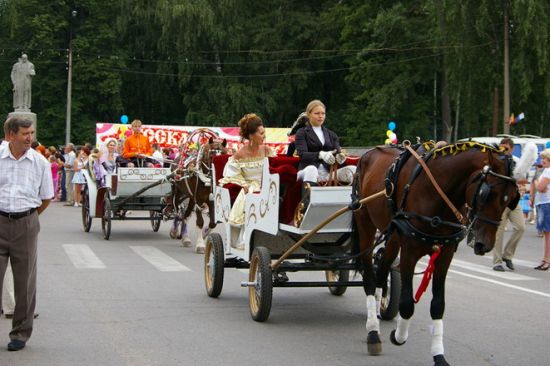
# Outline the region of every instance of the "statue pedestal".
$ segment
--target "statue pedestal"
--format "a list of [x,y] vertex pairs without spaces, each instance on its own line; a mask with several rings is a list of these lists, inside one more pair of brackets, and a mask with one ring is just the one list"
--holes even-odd
[[8,118],[12,117],[13,116],[23,117],[24,118],[29,119],[33,122],[33,126],[35,130],[35,140],[37,140],[37,117],[35,113],[28,111],[15,111],[8,114]]

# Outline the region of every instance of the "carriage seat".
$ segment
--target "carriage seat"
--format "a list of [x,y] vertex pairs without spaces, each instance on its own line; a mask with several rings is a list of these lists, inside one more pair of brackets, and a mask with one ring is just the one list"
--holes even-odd
[[[298,165],[300,160],[299,157],[291,157],[284,155],[280,155],[269,158],[269,168],[271,174],[279,174],[280,178],[280,195],[282,199],[279,208],[279,219],[281,223],[291,224],[294,218],[294,213],[297,205],[301,199],[301,190],[302,182],[297,180]],[[219,155],[213,157],[213,164],[215,168],[216,175],[214,178],[215,182],[222,178],[225,165],[231,155]],[[236,199],[242,187],[238,185],[229,183],[223,186],[228,189],[230,194],[231,204]],[[357,165],[359,157],[348,157],[343,165]]]

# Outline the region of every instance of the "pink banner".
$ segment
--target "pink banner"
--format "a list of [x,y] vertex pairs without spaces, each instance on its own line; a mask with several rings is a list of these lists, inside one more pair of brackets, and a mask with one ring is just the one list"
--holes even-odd
[[[237,151],[241,144],[238,127],[210,127],[188,126],[170,126],[142,125],[142,133],[149,138],[150,143],[158,143],[161,148],[177,148],[182,142],[186,142],[187,137],[196,129],[201,128],[206,128],[213,132],[221,139],[226,139],[228,143],[228,147]],[[132,134],[131,127],[129,124],[96,123],[96,144],[98,147],[104,144],[105,139],[113,138],[122,143],[126,138]],[[279,154],[285,154],[289,140],[287,136],[289,128],[266,128],[266,144],[271,147]]]

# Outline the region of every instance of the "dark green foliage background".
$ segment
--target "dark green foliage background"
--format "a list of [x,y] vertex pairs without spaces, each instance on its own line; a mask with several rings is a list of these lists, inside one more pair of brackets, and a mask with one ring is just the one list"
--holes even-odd
[[[503,21],[505,6],[510,17],[511,107],[514,113],[524,112],[528,118],[510,129],[515,134],[550,135],[550,124],[544,122],[550,115],[550,22],[550,2],[521,0],[407,1],[322,0],[318,1],[278,0],[264,2],[237,0],[124,0],[110,1],[88,0],[0,0],[0,113],[5,116],[11,109],[10,67],[25,51],[38,71],[33,83],[33,110],[39,118],[39,140],[46,145],[64,143],[68,44],[72,33],[74,52],[72,139],[75,143],[94,141],[95,122],[118,122],[121,113],[149,124],[231,126],[245,113],[256,112],[272,127],[288,127],[311,99],[319,98],[328,105],[327,125],[339,133],[345,146],[364,146],[383,143],[388,120],[396,120],[398,138],[453,139],[441,126],[440,77],[444,72],[448,78],[453,126],[458,112],[457,138],[490,134],[493,114],[493,91],[496,86],[502,91]],[[498,111],[499,127],[502,132],[502,111]],[[77,18],[71,18],[71,10],[78,10]],[[434,85],[439,91],[434,100]]]

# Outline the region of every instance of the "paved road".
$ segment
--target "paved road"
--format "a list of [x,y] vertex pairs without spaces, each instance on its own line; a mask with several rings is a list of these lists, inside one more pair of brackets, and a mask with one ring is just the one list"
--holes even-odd
[[[219,299],[208,298],[203,290],[202,257],[168,237],[168,225],[164,222],[159,233],[153,233],[148,222],[114,222],[111,241],[102,240],[99,220],[94,220],[91,232],[87,234],[81,230],[79,209],[64,207],[55,202],[43,215],[39,254],[38,310],[41,316],[35,321],[35,331],[25,350],[9,354],[1,344],[0,365],[244,365],[431,365],[429,326],[429,293],[417,305],[408,343],[401,347],[392,346],[387,338],[396,322],[382,322],[384,354],[375,358],[366,354],[365,298],[361,289],[351,289],[342,297],[331,297],[326,289],[275,289],[272,311],[268,323],[255,323],[249,316],[247,294],[238,284],[247,276],[241,271],[227,269],[223,293]],[[461,244],[448,280],[444,340],[447,358],[452,365],[548,365],[550,330],[548,311],[550,307],[550,273],[531,270],[541,256],[542,243],[530,225],[517,253],[516,272],[497,273],[491,270],[490,258],[474,256],[470,248]],[[7,344],[10,323],[3,317],[0,321],[0,333]],[[302,274],[290,278],[322,278],[320,274]]]

